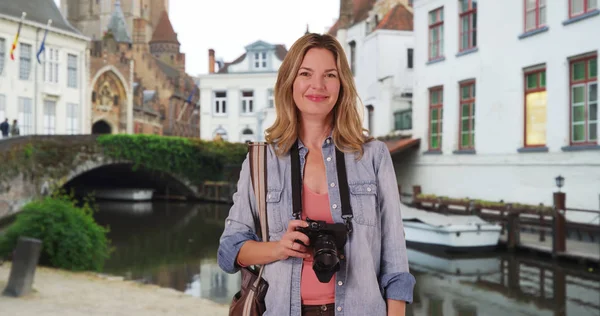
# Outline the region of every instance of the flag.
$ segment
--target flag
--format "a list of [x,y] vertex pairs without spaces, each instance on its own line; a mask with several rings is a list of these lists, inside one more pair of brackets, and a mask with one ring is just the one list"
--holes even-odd
[[14,52],[16,49],[22,25],[23,22],[26,15],[25,11],[24,13],[23,11],[21,19],[18,26],[18,30],[14,40],[11,48],[10,53],[11,60],[14,60]]
[[45,43],[48,31],[49,28],[52,22],[51,18],[48,22],[47,26],[45,30],[44,36],[39,49],[36,56],[39,64],[41,64],[40,56],[45,50]]
[[186,101],[191,104],[197,87],[195,83],[194,82],[194,86],[187,100]]

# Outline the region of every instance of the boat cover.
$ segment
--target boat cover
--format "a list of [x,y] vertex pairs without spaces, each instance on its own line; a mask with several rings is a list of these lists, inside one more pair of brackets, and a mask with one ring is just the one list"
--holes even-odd
[[471,215],[447,215],[421,210],[417,209],[404,204],[401,204],[401,212],[403,221],[421,222],[433,226],[442,227],[440,226],[461,225],[494,225],[494,224],[486,221],[477,216]]

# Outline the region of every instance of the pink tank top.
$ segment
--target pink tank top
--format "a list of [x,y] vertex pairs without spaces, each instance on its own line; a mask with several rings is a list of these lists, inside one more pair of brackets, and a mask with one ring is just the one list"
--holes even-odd
[[[327,283],[321,283],[317,278],[315,273],[312,268],[313,258],[304,259],[303,264],[301,278],[301,300],[303,305],[318,305],[335,303],[335,276]],[[303,187],[303,204],[302,219],[305,220],[307,216],[312,220],[321,220],[330,223],[334,223],[329,208],[329,198],[327,193],[321,194],[314,193],[305,184]]]

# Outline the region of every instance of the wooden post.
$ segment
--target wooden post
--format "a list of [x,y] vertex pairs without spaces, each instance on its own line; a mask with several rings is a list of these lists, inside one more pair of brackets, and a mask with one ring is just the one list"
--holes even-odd
[[540,242],[544,242],[545,240],[545,231],[543,225],[544,219],[544,215],[542,214],[539,215],[540,229],[540,235],[539,240]]
[[566,194],[562,192],[555,192],[553,198],[554,196],[554,200],[553,241],[553,256],[557,256],[557,253],[566,251],[566,207],[565,209],[566,201]]
[[555,265],[553,271],[553,297],[552,301],[554,305],[555,316],[566,316],[565,308],[566,309],[566,275],[564,270],[560,266]]
[[509,205],[507,206],[508,216],[508,227],[507,246],[509,250],[514,250],[520,243],[520,232],[519,217],[519,213],[511,210],[511,206]]
[[42,248],[42,243],[40,240],[26,237],[20,237],[17,243],[12,263],[8,284],[3,292],[3,296],[21,297],[29,294],[32,292],[36,268],[38,263]]
[[413,186],[413,204],[414,204],[416,208],[421,208],[421,204],[418,200],[418,197],[421,193],[421,187],[420,185],[417,185]]

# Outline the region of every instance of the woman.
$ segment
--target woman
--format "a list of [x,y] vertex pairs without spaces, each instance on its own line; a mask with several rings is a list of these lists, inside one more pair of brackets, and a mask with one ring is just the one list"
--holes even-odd
[[[358,97],[350,68],[342,48],[335,38],[328,35],[306,34],[291,47],[280,68],[275,88],[276,122],[266,131],[268,183],[267,204],[269,243],[261,242],[257,236],[254,222],[257,216],[251,182],[248,159],[243,163],[237,190],[220,242],[218,253],[218,264],[227,273],[236,273],[241,266],[266,265],[263,276],[270,286],[265,301],[267,309],[265,315],[341,315],[352,316],[405,315],[405,303],[411,302],[415,279],[409,272],[396,178],[390,154],[384,143],[365,136],[357,108]],[[309,237],[297,229],[307,228],[307,218],[345,225],[348,218],[348,231],[342,231],[347,240],[339,251],[339,268],[331,278],[321,283],[312,267],[314,254]],[[294,213],[294,190],[301,190],[301,220]],[[294,170],[301,174],[297,185],[292,184]],[[341,209],[344,201],[349,194],[350,208]]]

